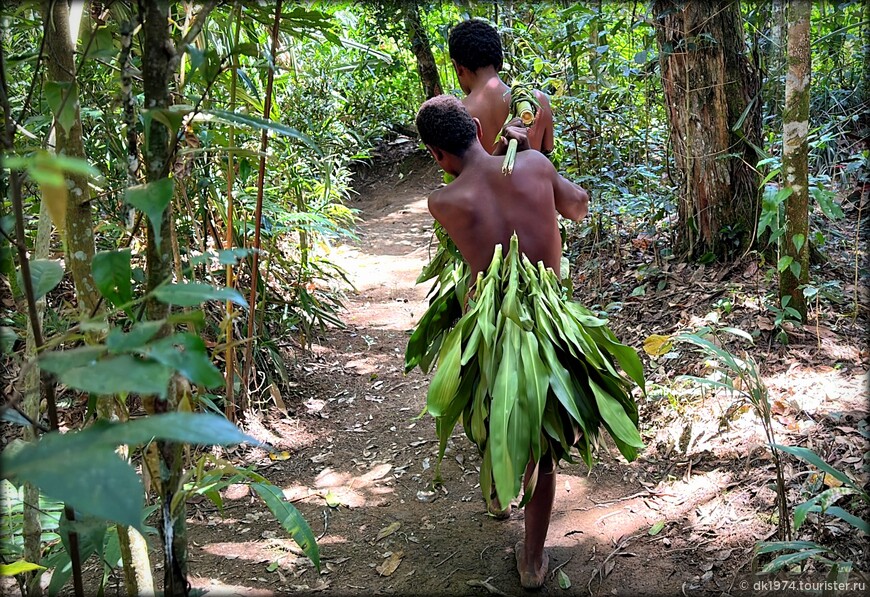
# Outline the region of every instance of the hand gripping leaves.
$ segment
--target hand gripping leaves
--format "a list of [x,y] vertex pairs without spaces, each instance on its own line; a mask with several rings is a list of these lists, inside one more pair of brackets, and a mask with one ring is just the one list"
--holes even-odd
[[[498,245],[488,270],[480,273],[468,296],[467,308],[451,330],[434,335],[432,322],[445,316],[444,304],[435,299],[411,339],[406,354],[406,369],[419,365],[427,372],[437,359],[438,367],[428,391],[427,409],[436,419],[436,432],[440,440],[438,476],[446,444],[457,422],[461,420],[467,436],[476,443],[483,457],[479,482],[488,505],[493,485],[501,505],[519,496],[525,467],[550,451],[554,461],[571,460],[573,447],[590,467],[599,430],[603,425],[624,457],[632,461],[643,446],[638,429],[638,411],[629,391],[635,384],[645,389],[641,362],[633,349],[618,342],[605,323],[580,304],[569,300],[553,271],[520,255],[515,234],[506,257]],[[530,499],[535,487],[525,487],[523,505]]]

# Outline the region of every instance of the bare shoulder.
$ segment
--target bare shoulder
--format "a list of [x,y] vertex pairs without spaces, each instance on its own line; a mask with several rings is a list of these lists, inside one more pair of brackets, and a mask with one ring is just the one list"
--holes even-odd
[[536,98],[541,106],[546,108],[550,108],[550,103],[549,96],[541,90],[535,89],[534,94]]

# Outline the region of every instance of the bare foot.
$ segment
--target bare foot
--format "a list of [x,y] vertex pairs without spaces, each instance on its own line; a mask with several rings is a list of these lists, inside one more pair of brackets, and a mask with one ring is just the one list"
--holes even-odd
[[520,577],[521,585],[524,589],[533,590],[539,589],[543,586],[548,567],[548,556],[546,551],[543,553],[542,562],[537,568],[528,565],[524,556],[524,546],[522,540],[515,545],[515,551],[517,567]]

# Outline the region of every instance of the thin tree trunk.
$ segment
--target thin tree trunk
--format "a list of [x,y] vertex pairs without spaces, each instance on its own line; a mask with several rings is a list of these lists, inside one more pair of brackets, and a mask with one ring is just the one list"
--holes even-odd
[[780,242],[780,259],[791,258],[791,264],[780,273],[779,288],[780,298],[791,297],[788,305],[800,313],[802,321],[806,320],[807,310],[805,297],[800,286],[808,281],[809,252],[808,231],[808,128],[811,70],[810,35],[810,21],[811,7],[810,0],[789,0],[788,15],[788,72],[785,85],[785,108],[783,114],[783,155],[782,159],[785,187],[793,190],[785,203],[785,232]]
[[417,68],[426,97],[428,99],[443,93],[438,70],[431,48],[430,42],[421,19],[417,2],[409,2],[404,19],[410,38],[411,50],[415,54],[417,62]]
[[[119,66],[121,70],[121,104],[126,131],[127,151],[127,187],[133,186],[139,183],[139,174],[138,135],[136,127],[136,102],[132,90],[132,33],[138,23],[138,18],[121,26],[121,51],[119,57]],[[154,596],[155,590],[147,544],[144,538],[136,529],[118,526],[119,545],[122,557],[125,587],[128,595],[132,597],[139,595]]]
[[[39,518],[39,489],[29,483],[25,483],[23,492],[24,500],[23,523],[24,559],[29,562],[37,563],[41,561],[41,524]],[[40,406],[42,396],[40,380],[40,367],[35,359],[37,348],[34,333],[34,326],[27,326],[27,334],[25,348],[25,358],[31,365],[26,371],[21,389],[24,397],[22,406],[25,414],[33,421],[40,421]],[[40,210],[32,258],[37,259],[46,259],[49,255],[51,232],[51,221],[45,200],[40,201]],[[24,576],[28,597],[36,597],[42,594],[40,583],[41,571],[35,571]],[[45,307],[45,297],[36,300],[37,324],[41,328]],[[33,427],[25,427],[25,437],[26,441],[36,441],[37,435]]]
[[[156,444],[162,465],[158,484],[161,506],[160,532],[164,549],[164,596],[184,596],[188,595],[187,568],[186,504],[181,500],[176,510],[172,509],[173,498],[179,489],[183,465],[181,444],[163,441]],[[169,31],[169,0],[142,0],[144,39],[142,65],[145,109],[167,109],[172,102],[169,87],[177,57]],[[171,276],[172,260],[170,225],[170,209],[165,209],[158,225],[161,232],[159,244],[151,226],[146,226],[146,287],[149,292]],[[151,184],[168,176],[171,157],[170,131],[155,118],[150,122],[145,159],[146,180]],[[154,399],[145,402],[150,414],[176,411],[178,406],[178,391],[175,383],[171,381],[166,400]],[[169,314],[168,306],[152,298],[146,305],[148,320],[161,320]]]
[[[265,180],[265,157],[268,146],[268,131],[263,129],[261,139],[257,194],[254,218],[255,222],[254,252],[252,258],[251,285],[249,304],[249,322],[242,379],[241,396],[240,406],[243,412],[249,407],[248,383],[253,369],[253,344],[256,333],[257,309],[257,288],[259,280],[259,259],[263,197]],[[264,107],[264,119],[270,119],[271,112],[274,75],[274,68],[270,68],[267,78]],[[274,60],[277,50],[282,1],[278,0],[275,10],[275,18],[271,35],[271,54]]]
[[[68,131],[61,123],[56,121],[54,128],[57,154],[86,159],[83,141],[79,102],[75,79],[76,69],[69,22],[70,12],[66,2],[55,2],[48,0],[43,5],[43,17],[48,21],[46,45],[48,54],[47,69],[49,80],[67,86],[62,106],[72,106],[74,117]],[[90,192],[86,175],[66,172],[68,190],[64,238],[66,246],[67,261],[72,274],[79,308],[84,315],[89,316],[97,310],[99,298],[91,272],[91,265],[95,249],[93,231],[93,217],[90,202]],[[80,9],[84,6],[79,4],[76,8]]]
[[759,208],[756,165],[761,134],[760,83],[757,68],[746,56],[740,9],[737,1],[716,3],[657,0],[652,7],[656,23],[663,85],[679,186],[679,226],[678,243],[683,251],[694,258],[710,252],[722,259],[737,257],[739,250],[752,247]]

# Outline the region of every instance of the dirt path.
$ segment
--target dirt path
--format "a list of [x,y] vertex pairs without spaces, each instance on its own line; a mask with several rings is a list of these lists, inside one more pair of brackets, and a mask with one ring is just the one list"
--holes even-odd
[[[191,507],[191,568],[196,586],[222,594],[265,595],[292,593],[430,595],[521,595],[512,548],[524,532],[522,511],[503,522],[487,517],[477,484],[477,451],[457,428],[443,464],[444,486],[434,490],[432,483],[437,448],[432,417],[415,418],[424,406],[428,379],[417,370],[406,376],[402,372],[405,341],[425,307],[428,284],[416,287],[414,280],[428,258],[431,224],[424,199],[439,179],[424,155],[405,162],[403,176],[393,174],[362,190],[352,206],[360,209],[359,239],[337,248],[332,258],[347,270],[357,289],[347,299],[346,329],[329,331],[293,369],[295,393],[284,397],[288,415],[274,411],[250,432],[290,452],[288,460],[273,462],[256,449],[244,456],[296,503],[317,536],[324,568],[319,576],[261,505],[243,491],[229,494],[223,518],[206,501]],[[742,594],[754,542],[774,528],[759,512],[770,512],[771,493],[764,485],[771,478],[770,462],[749,450],[739,456],[693,456],[689,444],[701,441],[697,435],[681,439],[683,455],[661,457],[659,449],[631,464],[605,452],[590,474],[581,463],[559,470],[555,508],[548,539],[550,571],[542,593],[573,595],[699,595]],[[757,474],[741,472],[752,461]]]

